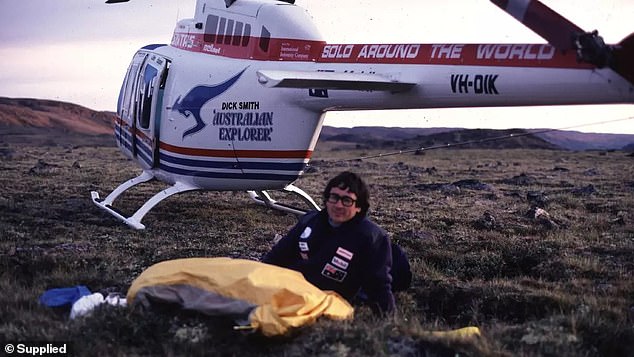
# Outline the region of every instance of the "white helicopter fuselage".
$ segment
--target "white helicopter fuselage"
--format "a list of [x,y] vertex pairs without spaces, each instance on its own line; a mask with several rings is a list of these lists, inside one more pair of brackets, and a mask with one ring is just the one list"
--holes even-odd
[[329,44],[324,41],[306,11],[292,4],[271,0],[240,0],[228,7],[223,0],[199,0],[194,18],[178,22],[170,45],[152,45],[140,50],[134,57],[121,89],[115,132],[117,143],[123,152],[142,166],[147,176],[191,189],[234,190],[268,190],[285,188],[302,174],[313,153],[321,128],[324,112],[338,110],[364,110],[460,107],[634,103],[634,86],[609,67],[601,68],[578,61],[574,51],[560,51],[547,44]]

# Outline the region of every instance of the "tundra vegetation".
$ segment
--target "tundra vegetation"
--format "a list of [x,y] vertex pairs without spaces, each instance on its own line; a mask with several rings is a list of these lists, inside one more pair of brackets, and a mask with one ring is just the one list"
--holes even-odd
[[[337,143],[320,143],[307,172],[296,184],[318,199],[328,179],[342,170],[352,170],[365,176],[372,193],[370,217],[384,227],[409,256],[414,274],[412,288],[397,295],[398,312],[390,318],[378,318],[363,307],[357,307],[353,321],[320,320],[287,336],[270,339],[251,332],[233,331],[231,321],[172,311],[141,312],[101,305],[91,315],[69,320],[68,309],[46,308],[37,299],[46,289],[84,285],[94,292],[125,292],[133,280],[151,264],[175,258],[224,256],[257,260],[268,251],[276,234],[282,234],[297,221],[294,216],[272,211],[252,202],[245,193],[192,191],[166,199],[145,217],[146,230],[134,231],[92,205],[89,191],[96,190],[104,196],[118,184],[138,174],[140,170],[111,146],[31,146],[12,144],[0,147],[0,341],[70,341],[75,355],[199,355],[282,356],[309,355],[362,356],[633,356],[634,347],[634,158],[623,152],[540,150],[439,150],[367,160],[342,160],[374,153],[370,150],[337,150]],[[166,184],[153,183],[132,189],[116,202],[121,211],[130,213]],[[444,331],[477,325],[482,335],[463,339],[431,335],[428,331]],[[274,198],[293,201],[292,197],[274,193]]]

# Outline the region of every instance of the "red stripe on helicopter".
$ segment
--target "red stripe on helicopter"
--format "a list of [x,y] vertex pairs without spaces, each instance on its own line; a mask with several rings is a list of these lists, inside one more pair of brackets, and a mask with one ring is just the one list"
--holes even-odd
[[594,68],[590,64],[578,63],[575,51],[560,51],[548,44],[326,44],[323,49],[317,62],[342,63],[373,63],[451,65],[492,66],[525,67],[569,68]]
[[134,131],[135,136],[141,140],[142,140],[151,145],[151,144],[153,140],[142,131],[138,128],[133,128],[126,122],[117,116],[114,121],[115,121],[115,126],[120,126],[120,127],[128,132]]
[[564,68],[593,68],[592,64],[578,63],[575,51],[560,51],[548,44],[327,44],[321,41],[270,38],[265,41],[257,37],[250,37],[246,46],[227,43],[205,42],[203,34],[175,33],[171,45],[180,49],[225,57],[257,60],[317,62],[322,63],[353,63],[453,65],[527,67]]
[[246,37],[235,43],[232,39],[227,40],[228,36],[222,38],[216,37],[214,42],[205,41],[205,34],[197,34],[181,33],[175,32],[172,39],[171,46],[188,51],[197,52],[226,57],[235,58],[258,60],[301,61],[314,61],[320,54],[325,43],[324,41],[315,41],[291,39],[276,39],[272,38],[266,39],[258,37]]
[[245,158],[280,159],[309,159],[312,155],[312,151],[308,150],[233,150],[211,149],[192,148],[175,146],[164,142],[160,142],[160,149],[162,149],[174,153],[185,155],[191,155],[207,157]]

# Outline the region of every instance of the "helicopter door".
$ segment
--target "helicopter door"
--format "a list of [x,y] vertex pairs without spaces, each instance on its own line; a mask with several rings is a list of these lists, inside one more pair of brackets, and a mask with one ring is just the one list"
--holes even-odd
[[135,155],[134,150],[134,139],[135,117],[137,85],[139,74],[147,56],[147,52],[137,52],[134,57],[129,67],[120,92],[118,107],[118,115],[121,121],[117,123],[115,134],[118,145],[125,155],[132,159]]
[[133,140],[133,154],[144,169],[148,169],[154,167],[158,164],[158,154],[160,121],[162,112],[162,104],[167,71],[168,61],[164,58],[155,54],[149,54],[142,66],[137,79],[134,116],[135,134]]

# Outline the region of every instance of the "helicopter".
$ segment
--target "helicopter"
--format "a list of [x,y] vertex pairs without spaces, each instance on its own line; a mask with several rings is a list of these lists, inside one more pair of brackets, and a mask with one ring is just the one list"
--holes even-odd
[[[245,191],[258,203],[290,213],[301,214],[307,210],[274,200],[269,191],[284,191],[297,195],[311,209],[320,210],[319,205],[304,191],[293,184],[305,171],[316,145],[326,111],[475,107],[634,103],[634,33],[615,45],[606,45],[597,31],[586,32],[537,0],[490,0],[549,42],[541,44],[332,44],[325,41],[306,10],[294,4],[294,0],[197,0],[194,17],[178,21],[170,43],[147,45],[135,53],[125,75],[118,99],[114,133],[116,142],[122,153],[140,166],[143,173],[121,184],[103,199],[96,190],[91,192],[92,201],[100,208],[135,229],[145,229],[142,218],[158,203],[173,195],[194,190]],[[126,216],[113,207],[114,201],[131,187],[157,179],[171,186],[150,197],[132,216]],[[109,0],[105,3],[119,3],[129,0]]]

